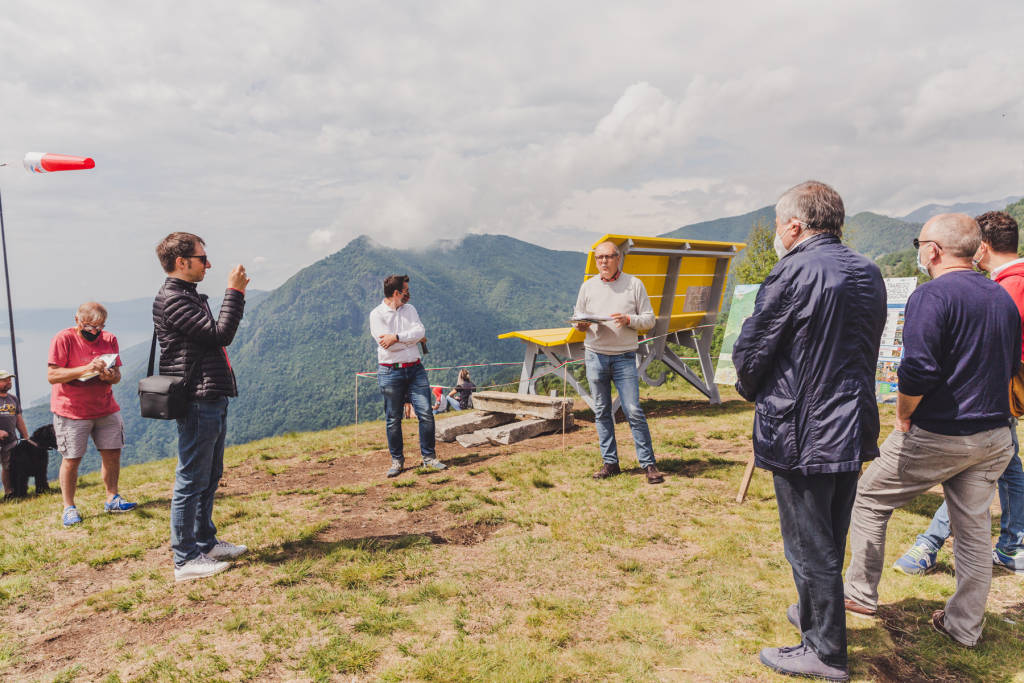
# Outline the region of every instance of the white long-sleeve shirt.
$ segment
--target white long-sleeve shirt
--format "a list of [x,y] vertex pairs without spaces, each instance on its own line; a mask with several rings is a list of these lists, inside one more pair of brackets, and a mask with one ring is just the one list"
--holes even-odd
[[[384,364],[408,363],[421,359],[417,342],[425,336],[425,328],[421,321],[415,308],[409,303],[404,304],[397,309],[392,309],[385,300],[377,307],[372,310],[369,317],[371,335],[377,345],[378,362]],[[387,334],[396,334],[399,340],[387,349],[379,346],[380,337]]]
[[605,282],[597,274],[585,281],[580,289],[575,309],[576,315],[610,315],[614,313],[621,313],[630,316],[629,326],[619,327],[613,322],[591,325],[587,331],[584,343],[585,348],[600,354],[612,355],[638,350],[638,330],[649,330],[655,325],[655,316],[644,284],[637,278],[621,272],[614,281]]

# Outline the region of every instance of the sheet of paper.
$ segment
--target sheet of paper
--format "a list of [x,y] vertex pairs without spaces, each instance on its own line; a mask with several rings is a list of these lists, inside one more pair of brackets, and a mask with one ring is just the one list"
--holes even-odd
[[[118,354],[110,353],[112,354],[105,354],[98,357],[106,363],[106,368],[108,369],[113,366],[117,359]],[[99,375],[99,372],[90,372],[77,379],[83,382]]]
[[569,322],[589,322],[599,324],[613,321],[612,316],[607,316],[592,314],[577,314],[572,316]]

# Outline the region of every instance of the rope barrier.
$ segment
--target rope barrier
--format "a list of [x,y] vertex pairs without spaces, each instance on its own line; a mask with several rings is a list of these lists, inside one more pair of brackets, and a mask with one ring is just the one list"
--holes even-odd
[[[567,394],[567,366],[571,364],[582,363],[584,359],[568,360],[559,364],[552,364],[548,358],[538,359],[538,364],[547,366],[544,372],[529,378],[525,381],[531,382],[560,369],[563,369],[563,396]],[[493,363],[474,363],[449,366],[425,368],[425,371],[430,372],[468,368],[494,367],[505,366],[521,366],[523,362],[495,362]],[[681,330],[639,340],[638,344],[648,344],[659,339],[684,332],[716,327],[718,323],[709,323]],[[378,373],[374,371],[355,372],[355,424],[359,425],[359,404],[358,395],[359,387],[358,382],[360,377],[365,378],[375,377]],[[504,386],[518,382],[512,381],[475,387],[479,389],[489,389]],[[683,356],[679,360],[701,360],[696,356]],[[565,427],[563,418],[563,455],[565,450]],[[710,356],[710,360],[718,360],[720,356]]]

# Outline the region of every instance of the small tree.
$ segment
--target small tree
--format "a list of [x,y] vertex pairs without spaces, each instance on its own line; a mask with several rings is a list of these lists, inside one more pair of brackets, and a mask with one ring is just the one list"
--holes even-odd
[[744,284],[758,284],[764,281],[778,260],[774,247],[775,228],[762,218],[759,218],[752,228],[747,240],[747,244],[743,259],[736,267],[735,275],[738,282]]

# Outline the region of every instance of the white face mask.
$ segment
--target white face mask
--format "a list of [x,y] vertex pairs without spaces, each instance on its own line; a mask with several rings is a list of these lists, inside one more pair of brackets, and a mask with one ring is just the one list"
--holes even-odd
[[779,259],[783,258],[790,250],[785,247],[779,234],[776,232],[774,240],[774,249]]
[[920,272],[924,274],[930,276],[927,266],[922,263],[921,260],[920,250],[918,250],[916,261],[917,266]]

